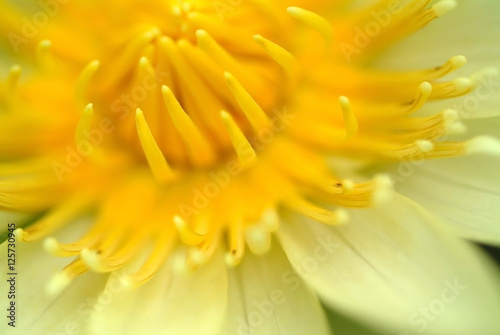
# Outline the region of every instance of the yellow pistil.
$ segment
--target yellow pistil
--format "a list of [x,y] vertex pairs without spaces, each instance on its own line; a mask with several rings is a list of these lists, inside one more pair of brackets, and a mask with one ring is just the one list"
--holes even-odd
[[[425,26],[457,5],[454,1],[412,0],[395,10],[388,25],[375,27],[379,31],[359,31],[359,27],[373,30],[371,13],[389,9],[390,0],[381,0],[361,10],[352,11],[343,6],[297,5],[291,2],[245,1],[229,13],[216,12],[211,1],[107,1],[105,6],[74,0],[60,11],[32,42],[20,47],[25,54],[36,54],[37,71],[27,80],[22,80],[20,66],[13,66],[0,88],[0,152],[0,208],[41,214],[32,225],[16,230],[20,240],[28,242],[45,238],[44,247],[51,255],[76,258],[49,283],[48,292],[56,295],[75,278],[89,271],[110,272],[125,268],[127,286],[136,287],[148,281],[180,244],[186,252],[178,265],[180,270],[193,270],[209,261],[219,248],[224,250],[227,266],[238,266],[247,251],[261,255],[271,248],[272,234],[287,222],[280,222],[280,211],[286,209],[328,225],[349,223],[346,208],[365,208],[390,200],[392,181],[383,174],[359,182],[344,177],[336,158],[343,156],[363,162],[396,162],[417,156],[430,159],[477,153],[500,155],[500,144],[489,136],[462,142],[443,141],[446,135],[466,132],[458,112],[449,109],[425,116],[416,115],[430,100],[443,100],[467,94],[476,89],[481,74],[445,81],[441,79],[466,64],[465,57],[457,55],[435,68],[403,72],[371,71],[359,61],[371,57],[385,46]],[[57,230],[82,216],[92,217],[92,225],[85,234],[74,241],[62,243],[52,236]],[[9,9],[9,15],[0,14],[3,27],[15,32],[15,10]],[[127,272],[128,263],[143,259],[134,273]],[[78,48],[67,47],[78,39]],[[81,21],[94,24],[80,26]]]

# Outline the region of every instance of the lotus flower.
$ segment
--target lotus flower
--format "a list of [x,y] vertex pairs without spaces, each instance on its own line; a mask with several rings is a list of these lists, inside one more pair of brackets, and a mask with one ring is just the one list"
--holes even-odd
[[[0,327],[2,334],[225,334],[352,334],[337,318],[352,320],[382,334],[489,335],[500,334],[500,278],[496,266],[468,240],[495,245],[500,244],[498,132],[499,82],[494,67],[499,58],[498,35],[500,5],[495,1],[374,0],[370,1],[328,0],[265,1],[259,0],[107,0],[43,0],[27,4],[0,1],[5,80],[0,89],[0,203],[4,235],[0,259],[8,284],[0,295],[5,316]],[[329,323],[326,310],[339,316]]]

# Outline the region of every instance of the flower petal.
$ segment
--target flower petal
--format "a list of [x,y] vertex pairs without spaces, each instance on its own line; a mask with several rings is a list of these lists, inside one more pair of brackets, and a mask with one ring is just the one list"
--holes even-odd
[[[95,311],[91,317],[88,334],[97,335],[104,334],[108,335],[147,334],[189,335],[199,333],[202,328],[205,335],[218,334],[225,315],[227,298],[227,274],[223,258],[218,254],[209,262],[192,273],[180,274],[175,269],[177,257],[173,256],[154,276],[150,281],[139,287],[131,290],[124,289],[120,284],[120,274],[114,273],[110,278],[103,293],[99,296],[97,304],[93,307]],[[99,306],[99,300],[104,301]]]
[[427,161],[417,167],[408,166],[406,171],[410,174],[395,186],[398,191],[423,205],[424,207],[445,218],[445,222],[451,226],[461,236],[482,242],[500,244],[500,175],[499,171],[500,161],[498,157],[476,156],[473,157],[461,157],[444,160]]
[[281,334],[292,335],[313,334],[317,335],[330,334],[329,327],[325,317],[323,309],[316,295],[307,287],[293,270],[281,248],[278,244],[274,243],[273,249],[267,254],[261,257],[248,253],[241,264],[229,272],[229,307],[224,334],[233,334],[274,335]]
[[[88,316],[84,313],[86,308],[87,299],[97,296],[98,292],[104,287],[106,276],[94,274],[87,274],[74,280],[72,284],[56,298],[45,295],[47,284],[52,276],[62,270],[69,262],[67,258],[59,258],[48,255],[43,251],[42,242],[28,243],[19,242],[14,249],[16,262],[15,268],[16,278],[15,299],[8,299],[7,292],[1,292],[0,301],[2,306],[8,306],[13,300],[17,309],[15,328],[9,327],[4,319],[0,324],[0,334],[22,334],[31,335],[42,334],[80,332],[85,324]],[[55,236],[59,241],[72,240],[80,234],[85,222],[78,222]],[[2,275],[12,272],[7,267],[7,261],[8,241],[0,245],[0,263],[2,267]]]
[[[455,72],[451,77],[468,76],[478,71],[493,67],[500,68],[500,45],[497,41],[500,33],[500,2],[489,0],[459,0],[456,8],[414,35],[398,43],[387,51],[376,62],[377,66],[385,68],[412,68],[433,67],[456,55],[463,55],[467,57],[468,61],[467,65]],[[488,74],[479,83],[479,88],[467,96],[449,101],[444,101],[434,104],[434,109],[449,108],[457,109],[463,118],[474,118],[500,115],[500,79],[498,75]]]
[[287,256],[299,274],[316,289],[322,299],[332,307],[349,316],[388,332],[407,334],[419,333],[424,331],[428,334],[494,334],[499,331],[498,318],[500,311],[500,298],[498,274],[491,263],[468,244],[448,235],[430,214],[411,201],[399,195],[389,204],[373,209],[351,211],[352,221],[343,227],[333,228],[308,220],[302,220],[290,215],[279,231],[279,236]]

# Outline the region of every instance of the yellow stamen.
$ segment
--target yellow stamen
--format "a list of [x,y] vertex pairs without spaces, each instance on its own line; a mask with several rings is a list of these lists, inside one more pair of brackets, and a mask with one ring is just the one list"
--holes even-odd
[[37,52],[37,61],[41,69],[45,69],[48,65],[51,54],[51,50],[52,44],[50,40],[43,40],[38,43],[36,54]]
[[210,145],[207,139],[196,125],[183,109],[175,97],[171,89],[166,86],[162,87],[163,98],[175,126],[181,136],[190,149],[194,159],[198,160],[201,163],[209,164],[215,159],[213,150]]
[[256,159],[256,154],[254,150],[242,131],[234,120],[230,114],[225,111],[221,111],[221,117],[223,120],[236,152],[238,156],[241,163],[245,165],[250,163]]
[[21,71],[22,71],[21,67],[19,65],[15,65],[11,67],[7,80],[7,92],[13,92],[13,91],[17,84],[21,75]]
[[288,7],[287,12],[293,17],[301,21],[312,28],[317,31],[322,35],[326,42],[328,46],[332,44],[333,40],[333,29],[329,22],[326,19],[319,15],[310,11],[297,7]]
[[179,233],[181,240],[185,243],[189,245],[197,245],[201,243],[205,240],[206,237],[202,235],[198,234],[190,229],[187,223],[184,219],[177,215],[173,218],[176,229]]
[[18,228],[16,231],[16,235],[21,241],[28,242],[38,240],[46,236],[66,224],[73,219],[85,212],[93,201],[93,197],[89,195],[82,195],[68,200],[62,203],[53,209],[41,219],[26,229]]
[[228,72],[225,72],[225,76],[226,82],[233,95],[244,112],[256,132],[269,127],[269,118],[259,105],[245,89],[237,80],[233,75]]
[[90,82],[100,65],[100,63],[97,59],[91,62],[84,68],[79,77],[76,84],[76,89],[75,91],[77,104],[82,110],[88,103],[86,96],[86,92]]
[[270,250],[271,246],[271,234],[262,227],[257,225],[250,227],[246,229],[245,234],[245,239],[250,250],[253,253],[257,255],[262,255],[266,253]]
[[76,143],[80,143],[81,142],[86,141],[91,128],[91,124],[93,113],[93,104],[89,103],[84,109],[78,124],[77,127],[75,134],[75,139]]
[[141,267],[141,268],[134,273],[124,278],[127,287],[132,288],[139,286],[151,279],[154,274],[160,267],[168,256],[173,248],[176,240],[174,235],[167,230],[161,234],[156,242],[155,241],[154,248],[146,261]]
[[274,59],[278,64],[282,66],[289,75],[291,75],[297,65],[293,55],[282,47],[266,39],[260,35],[254,35],[254,40],[261,46],[264,51],[270,55],[270,57]]
[[349,99],[346,97],[342,96],[339,98],[339,102],[343,112],[344,123],[346,130],[346,138],[349,139],[356,135],[358,131],[358,122],[352,111],[352,108]]
[[53,276],[46,287],[46,294],[52,297],[59,295],[74,279],[88,271],[88,268],[80,258],[78,258],[71,263],[65,267],[63,271]]
[[286,199],[285,203],[288,207],[304,215],[309,217],[314,220],[321,222],[328,225],[336,225],[345,223],[349,217],[347,212],[342,209],[338,209],[334,211],[330,211],[319,207],[315,205],[309,201],[299,196],[293,196]]
[[230,223],[228,230],[229,230],[229,250],[226,254],[225,259],[227,265],[233,267],[238,265],[241,261],[244,255],[244,250],[245,246],[244,239],[243,223],[237,220]]
[[164,156],[153,137],[145,119],[143,113],[140,109],[136,109],[136,120],[137,130],[140,140],[142,146],[152,172],[156,179],[161,182],[165,182],[174,178],[176,174],[168,164]]

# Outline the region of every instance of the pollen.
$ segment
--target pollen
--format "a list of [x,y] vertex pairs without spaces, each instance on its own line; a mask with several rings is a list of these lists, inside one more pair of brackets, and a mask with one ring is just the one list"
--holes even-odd
[[[190,272],[210,261],[217,250],[224,250],[227,266],[237,266],[248,252],[263,256],[271,247],[274,232],[280,228],[280,212],[290,211],[328,225],[350,224],[347,208],[364,208],[390,201],[393,183],[387,175],[376,175],[370,180],[356,180],[355,170],[348,174],[339,162],[344,159],[383,163],[400,162],[417,156],[429,159],[477,153],[500,154],[500,143],[486,136],[463,142],[445,141],[446,136],[467,131],[457,112],[450,109],[423,115],[418,112],[430,102],[463,96],[475,90],[477,77],[442,79],[467,63],[465,57],[457,54],[434,68],[399,72],[367,70],[364,62],[389,44],[418,30],[453,9],[456,1],[444,0],[431,6],[429,0],[407,1],[364,47],[356,45],[356,27],[366,27],[373,12],[387,11],[390,1],[382,0],[363,9],[326,5],[326,1],[294,1],[245,1],[231,9],[214,7],[213,1],[110,1],[98,5],[76,0],[61,7],[61,12],[39,33],[38,40],[26,44],[23,53],[36,55],[33,73],[25,77],[20,66],[13,65],[0,89],[0,147],[2,154],[0,208],[38,214],[34,224],[17,230],[18,239],[27,242],[43,240],[46,251],[54,256],[75,258],[56,275],[46,291],[56,295],[74,279],[90,271],[105,273],[124,269],[127,283],[132,289],[147,282],[180,245],[184,251],[177,270]],[[91,218],[87,231],[73,241],[58,241],[53,234],[82,216]],[[12,16],[19,15],[14,9],[7,9]]]

